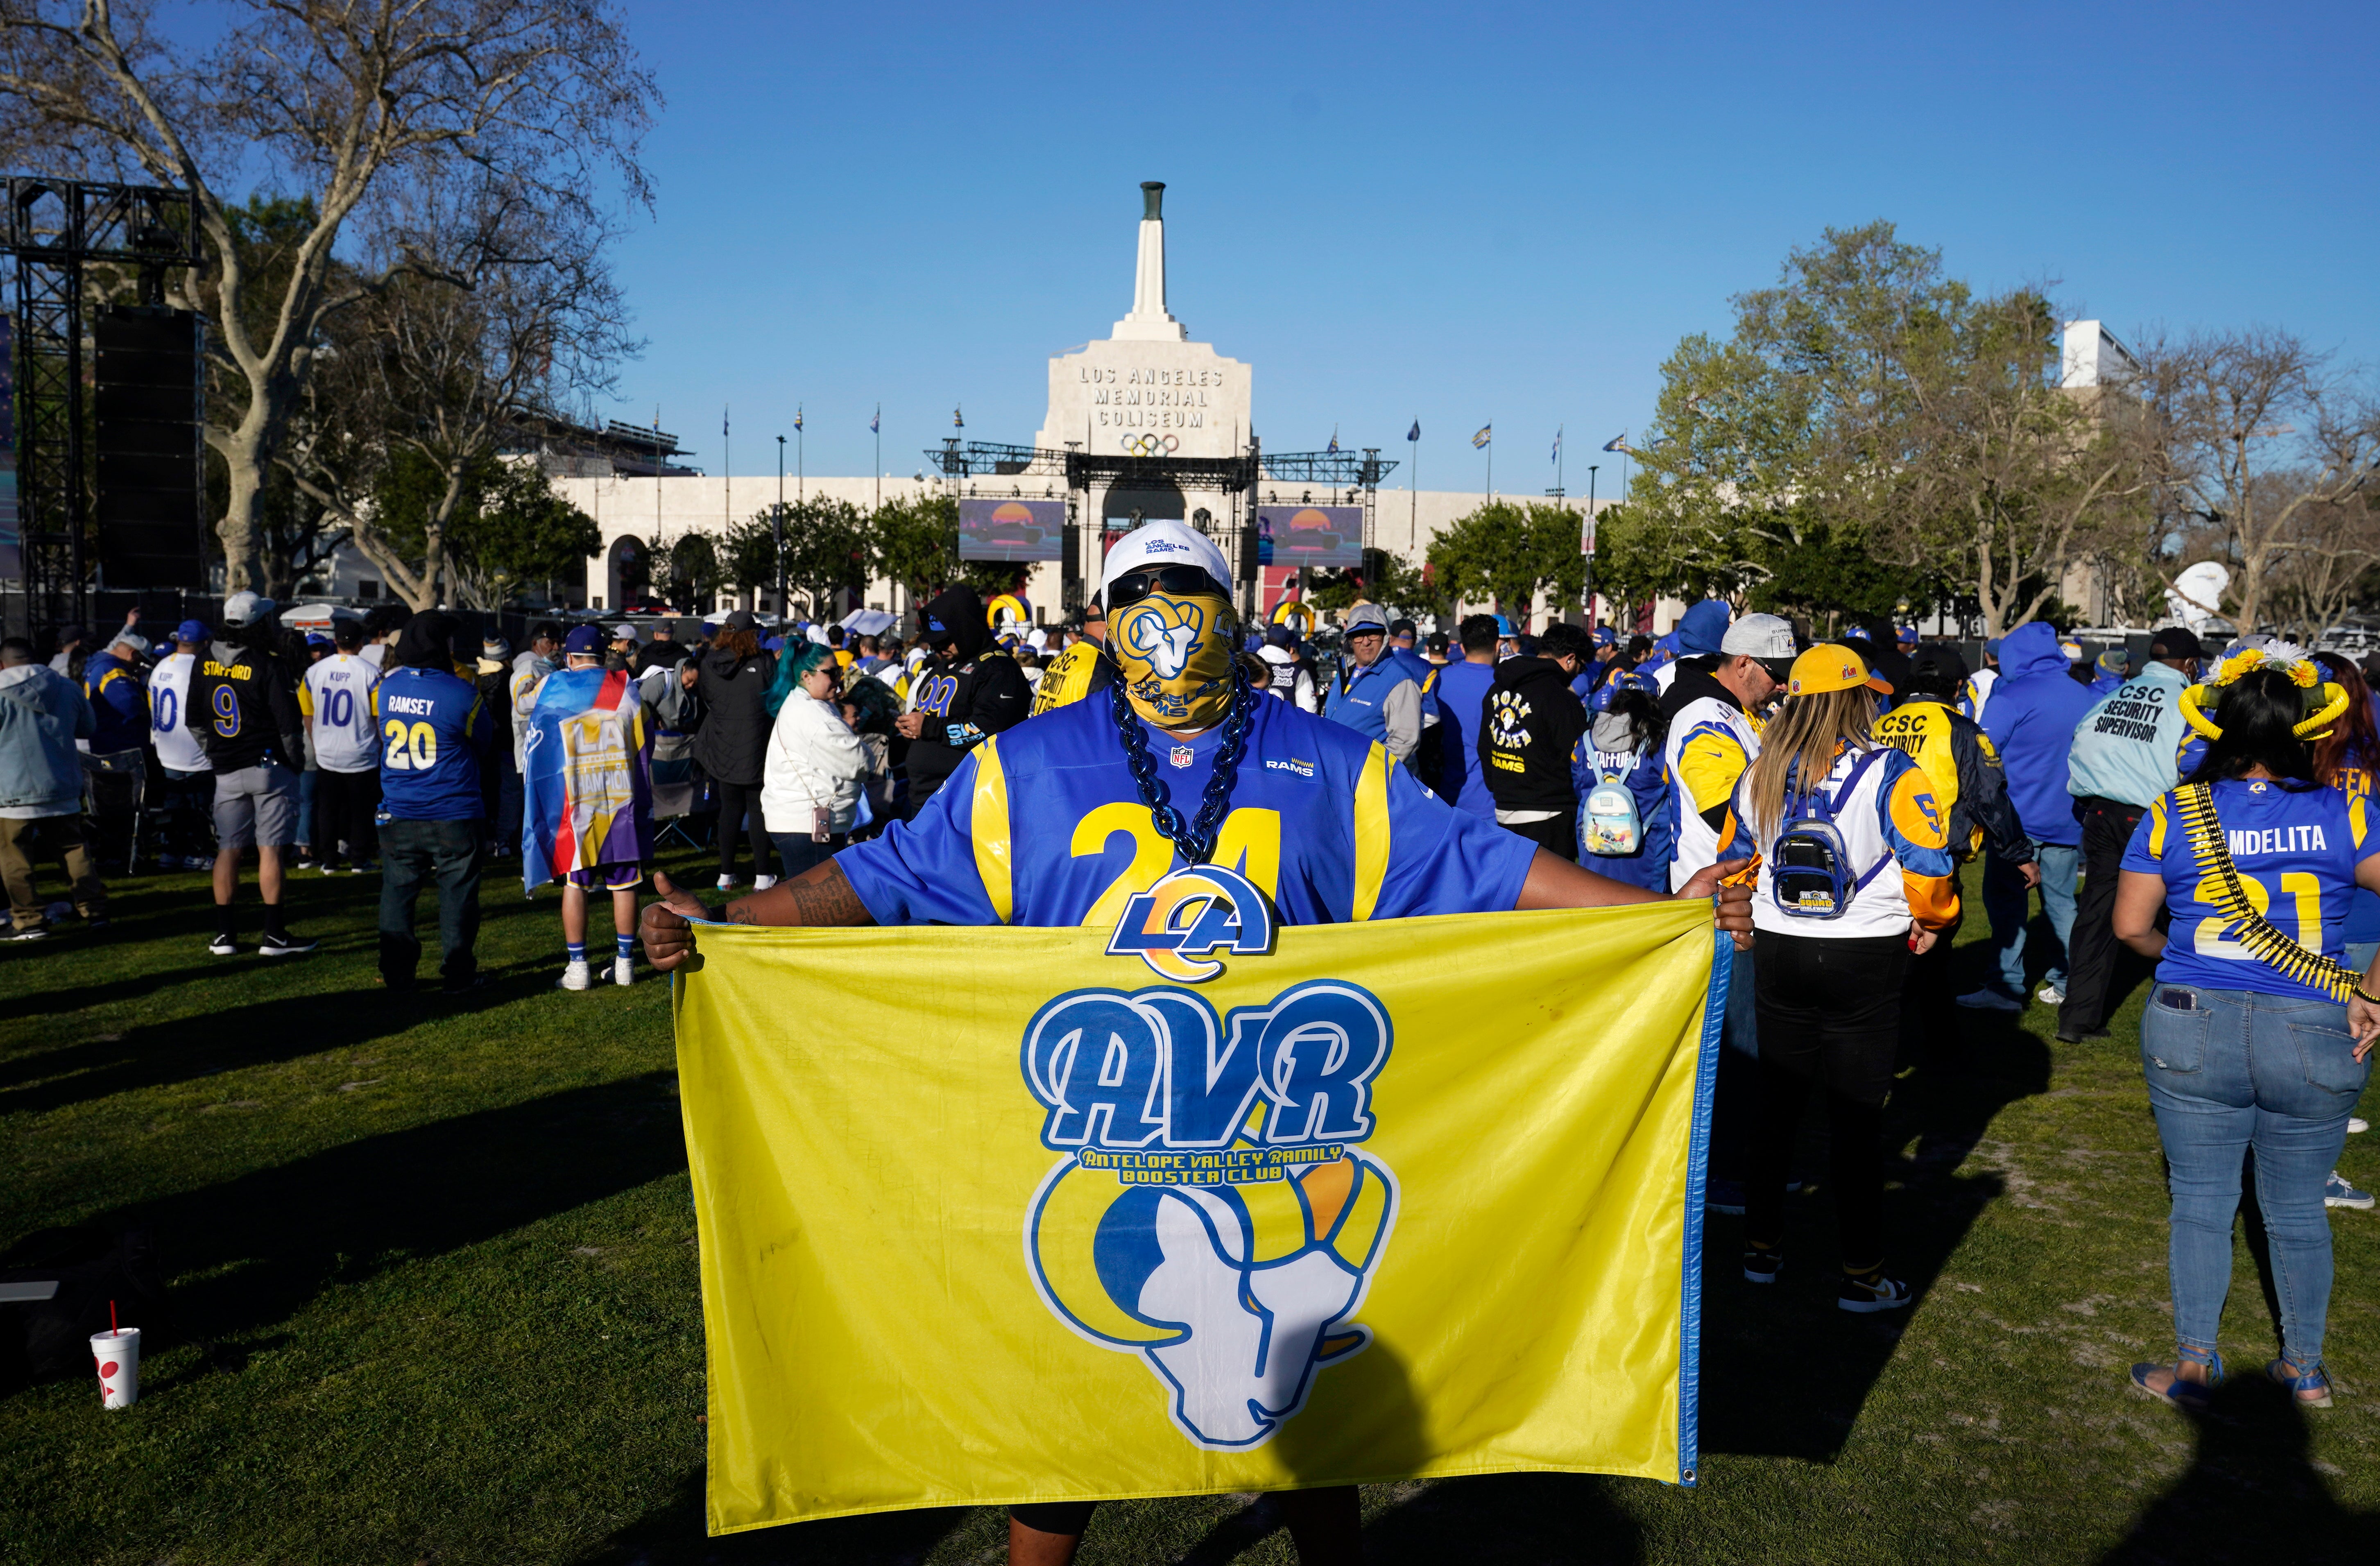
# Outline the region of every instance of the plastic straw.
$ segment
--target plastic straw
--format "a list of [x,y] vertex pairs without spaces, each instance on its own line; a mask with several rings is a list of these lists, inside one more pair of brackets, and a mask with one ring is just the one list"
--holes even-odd
[[119,1331],[117,1324],[115,1303],[111,1297],[109,1302],[111,1325],[111,1334]]

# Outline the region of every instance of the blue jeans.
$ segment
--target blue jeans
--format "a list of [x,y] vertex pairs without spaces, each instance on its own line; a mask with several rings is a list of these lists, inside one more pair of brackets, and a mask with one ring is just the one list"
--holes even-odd
[[2368,1079],[2370,1063],[2354,1061],[2343,1006],[2326,1001],[2286,999],[2254,992],[2158,983],[2143,1015],[2142,1062],[2170,1173],[2169,1269],[2178,1344],[2187,1358],[2211,1358],[2232,1270],[2232,1224],[2240,1200],[2242,1160],[2253,1149],[2257,1195],[2269,1241],[2286,1355],[2302,1370],[2320,1365],[2333,1275],[2332,1235],[2324,1201],[2324,1184],[2344,1144],[2347,1121]]
[[1734,951],[1722,1026],[1722,1043],[1717,1063],[1710,1137],[1709,1179],[1713,1184],[1743,1184],[1751,1162],[1762,1101],[1754,951]]
[[770,839],[777,856],[781,879],[789,880],[825,861],[840,851],[847,843],[847,834],[834,834],[824,842],[815,841],[808,832],[794,833],[770,833]]
[[315,800],[318,780],[317,770],[309,768],[299,773],[298,812],[298,830],[301,839],[310,849],[326,852],[322,845],[314,843]]
[[[2008,993],[2022,1000],[2028,994],[2024,960],[2030,908],[2028,894],[2017,867],[1987,853],[1983,890],[1999,984]],[[2077,887],[2082,854],[2079,846],[2038,844],[2042,902],[2058,945],[2057,954],[2043,977],[2043,983],[2064,989],[2066,950],[2075,918]]]

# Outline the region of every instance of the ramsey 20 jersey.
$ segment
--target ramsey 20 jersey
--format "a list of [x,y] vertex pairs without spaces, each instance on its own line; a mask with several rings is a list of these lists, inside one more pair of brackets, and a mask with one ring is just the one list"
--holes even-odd
[[[878,923],[1100,927],[1114,924],[1130,896],[1147,890],[1182,863],[1140,797],[1108,701],[1075,702],[978,743],[914,820],[843,851],[835,860]],[[1211,862],[1236,869],[1270,896],[1284,923],[1311,924],[1513,908],[1536,848],[1532,843],[1436,799],[1375,742],[1281,701],[1259,700]],[[1187,741],[1144,726],[1152,761],[1177,809],[1195,815],[1221,742],[1221,726]]]

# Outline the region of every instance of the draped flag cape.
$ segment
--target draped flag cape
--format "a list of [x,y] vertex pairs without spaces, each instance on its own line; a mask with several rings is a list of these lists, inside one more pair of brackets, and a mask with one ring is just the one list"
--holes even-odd
[[596,865],[632,865],[650,856],[652,836],[650,757],[653,739],[635,682],[624,672],[587,669],[557,671],[540,684],[524,734],[522,857],[525,890]]
[[890,1509],[1246,1491],[1515,1471],[1596,1472],[1694,1483],[1701,1224],[1711,1088],[1730,948],[1700,902],[1240,930],[1217,886],[1247,884],[1201,866],[1136,898],[1115,928],[775,929],[707,924],[674,993],[681,1087],[698,1231],[708,1359],[709,1525],[713,1534]]

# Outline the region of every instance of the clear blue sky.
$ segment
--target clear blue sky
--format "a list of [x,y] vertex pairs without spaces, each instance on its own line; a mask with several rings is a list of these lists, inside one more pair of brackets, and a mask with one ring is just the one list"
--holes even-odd
[[1483,466],[1467,437],[1492,419],[1500,491],[1544,489],[1555,428],[1566,425],[1570,488],[1582,492],[1594,447],[1648,416],[1662,360],[1683,333],[1727,330],[1730,295],[1773,281],[1785,252],[1831,226],[1886,217],[1982,287],[2054,278],[2061,300],[2128,337],[2142,326],[2280,324],[2355,361],[2380,358],[2380,226],[2371,201],[2380,10],[2362,5],[1868,6],[747,6],[638,1],[630,27],[670,100],[647,152],[659,199],[618,256],[648,353],[625,370],[613,417],[662,423],[718,473],[722,405],[735,407],[735,472],[772,472],[774,438],[806,405],[808,472],[868,472],[870,411],[883,403],[885,468],[908,474],[965,405],[968,438],[1026,443],[1040,423],[1049,356],[1106,333],[1128,308],[1140,179],[1166,180],[1172,307],[1196,337],[1254,365],[1257,429],[1271,450],[1375,444],[1402,463],[1416,417],[1423,488],[1477,488]]

